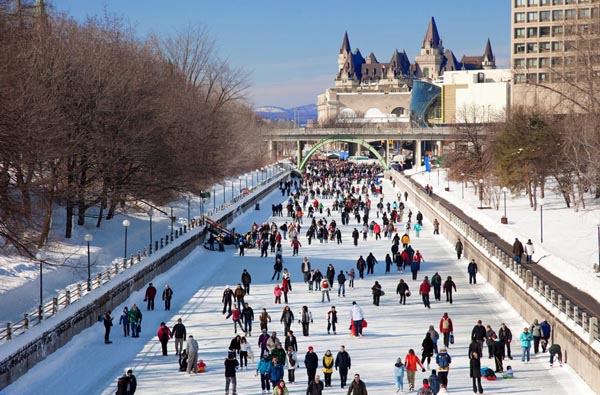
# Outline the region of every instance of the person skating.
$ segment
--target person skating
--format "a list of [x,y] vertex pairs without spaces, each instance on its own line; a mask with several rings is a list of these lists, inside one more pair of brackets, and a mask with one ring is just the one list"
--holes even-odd
[[346,385],[348,370],[352,369],[351,368],[351,358],[345,349],[345,345],[341,345],[339,351],[336,356],[335,363],[335,369],[338,370],[340,377],[341,388],[344,388]]
[[446,348],[450,347],[449,346],[449,341],[450,335],[453,331],[453,323],[451,318],[449,317],[447,312],[445,312],[440,320],[439,327],[439,329],[443,336],[443,343]]
[[446,295],[447,301],[451,304],[453,303],[453,299],[452,297],[453,291],[456,292],[456,285],[453,280],[451,276],[448,276],[446,281],[444,282],[443,287],[443,291]]
[[247,336],[251,336],[252,328],[252,323],[254,319],[254,314],[253,309],[249,306],[250,305],[246,302],[241,312],[241,317],[244,324],[244,332]]
[[276,332],[272,332],[271,336],[267,339],[266,346],[266,348],[270,354],[274,349],[275,349],[277,344],[281,342],[280,341],[278,337]]
[[422,372],[425,372],[425,369],[413,349],[409,349],[408,353],[405,358],[404,364],[406,368],[407,374],[407,378],[409,385],[409,390],[413,392],[415,385],[415,375],[417,370],[417,366],[421,367]]
[[242,308],[246,294],[245,290],[242,288],[241,284],[238,284],[233,292],[234,292],[234,296],[236,303],[237,308],[238,310]]
[[179,371],[182,372],[186,372],[187,370],[188,362],[188,358],[186,350],[183,350],[179,355]]
[[137,387],[137,382],[136,378],[133,374],[133,369],[127,368],[124,375],[120,377],[117,382],[117,388],[116,395],[134,395]]
[[290,331],[292,323],[293,323],[294,319],[294,315],[289,306],[286,305],[283,310],[280,320],[280,321],[284,326],[284,333],[286,333]]
[[326,350],[326,351],[322,359],[322,370],[324,375],[325,387],[331,387],[331,377],[333,372],[334,364],[334,358],[330,350]]
[[394,373],[396,385],[397,389],[396,392],[404,392],[403,387],[403,381],[406,370],[401,358],[397,358],[396,362],[394,366]]
[[530,359],[530,353],[531,343],[533,340],[533,336],[529,332],[529,328],[525,327],[521,335],[520,334],[520,339],[522,350],[522,362],[525,362],[529,363]]
[[157,334],[158,339],[161,344],[162,349],[162,353],[163,357],[168,355],[167,349],[168,351],[167,346],[169,339],[171,339],[172,335],[170,330],[167,326],[165,322],[161,322]]
[[268,325],[271,321],[271,317],[268,313],[266,309],[267,308],[262,308],[262,310],[260,316],[259,315],[260,327],[261,331],[265,330],[264,331],[264,332],[268,331]]
[[192,335],[189,335],[186,345],[187,361],[187,366],[186,373],[189,375],[192,369],[194,373],[198,373],[197,363],[198,361],[198,353],[199,347],[197,342]]
[[155,287],[154,287],[152,283],[149,283],[149,285],[145,293],[145,297],[144,301],[148,302],[147,303],[147,310],[154,310],[154,304],[155,298],[157,291]]
[[[483,325],[481,320],[478,320],[476,325],[472,328],[471,338],[476,340],[478,343],[481,350],[483,350],[483,346],[486,339],[486,329]],[[479,354],[481,357],[482,353],[480,350]]]
[[280,277],[283,267],[282,259],[279,257],[278,256],[275,260],[274,267],[274,271],[273,275],[271,279],[273,281],[277,276],[277,281],[279,281]]
[[162,294],[162,299],[164,302],[165,307],[165,311],[170,311],[172,296],[173,298],[173,291],[168,284],[166,284]]
[[269,373],[269,378],[274,389],[283,378],[284,374],[284,360],[281,360],[276,356],[271,355],[271,359],[272,363]]
[[561,367],[563,366],[563,362],[561,346],[555,343],[550,346],[548,350],[550,355],[550,367],[553,367],[555,357],[558,361]]
[[272,365],[268,352],[263,352],[263,353],[257,367],[255,376],[260,374],[262,393],[270,391],[270,384],[269,375]]
[[362,336],[363,323],[364,317],[364,313],[361,307],[353,300],[352,307],[350,313],[351,319],[353,323],[353,327],[355,331],[355,336]]
[[308,346],[308,351],[305,356],[304,363],[307,373],[309,383],[314,380],[316,372],[318,365],[318,355],[314,352],[314,348],[312,346]]
[[320,302],[324,303],[325,297],[327,297],[327,301],[330,302],[330,289],[331,285],[328,279],[324,277],[321,281],[322,301]]
[[392,259],[390,255],[391,254],[386,254],[385,261],[386,264],[385,271],[386,274],[390,273],[392,263],[393,263]]
[[401,296],[399,296],[399,304],[403,304],[404,306],[406,303],[406,298],[409,294],[410,293],[408,284],[402,279],[400,279],[399,283],[397,286],[396,293]]
[[108,310],[104,313],[103,318],[103,323],[105,330],[104,340],[105,344],[111,344],[110,338],[110,334],[111,328],[113,325],[113,318],[111,315],[111,310]]
[[438,376],[440,380],[441,384],[448,386],[448,377],[450,365],[452,361],[451,356],[447,352],[446,347],[442,347],[439,352],[436,356],[436,363],[438,366]]
[[359,273],[359,277],[360,279],[364,279],[364,272],[366,265],[365,261],[362,255],[360,255],[359,260],[358,258],[356,266]]
[[240,330],[244,333],[244,328],[242,327],[241,318],[241,314],[240,310],[236,307],[234,307],[232,311],[232,312],[231,316],[234,328],[234,333],[238,334],[237,333],[237,328],[239,325]]
[[179,318],[171,331],[175,340],[175,355],[179,355],[183,349],[183,343],[185,340],[186,331],[185,326],[181,321],[181,318]]
[[334,283],[335,275],[335,269],[333,265],[331,264],[329,264],[326,271],[326,277],[329,282],[330,286],[331,285]]
[[324,278],[322,274],[318,268],[312,273],[313,286],[314,290],[319,291],[317,290],[321,290],[321,282],[323,279]]
[[422,380],[423,386],[417,391],[417,395],[431,395],[434,393],[433,392],[429,384],[429,380],[425,378],[423,381]]
[[419,293],[422,297],[423,302],[425,307],[427,308],[431,308],[430,305],[429,296],[430,290],[431,288],[429,284],[428,277],[426,276],[425,275],[424,279],[419,288]]
[[323,393],[324,385],[322,381],[320,380],[320,376],[316,375],[313,381],[309,382],[306,392],[306,395],[322,395]]
[[242,337],[240,341],[240,349],[239,353],[240,359],[240,367],[242,370],[245,366],[247,369],[248,363],[248,357],[252,358],[253,353],[250,345],[247,341],[246,337]]
[[337,277],[338,285],[338,298],[341,294],[344,298],[345,296],[345,287],[346,277],[343,270],[340,270],[340,271]]
[[127,307],[125,306],[119,320],[119,325],[122,325],[124,334],[125,337],[129,336],[130,332],[129,315],[129,311]]
[[284,269],[284,273],[282,278],[282,282],[281,291],[284,297],[284,303],[288,304],[288,293],[292,291],[291,280],[289,273],[288,271],[287,273],[287,269]]
[[338,321],[337,316],[337,312],[335,306],[332,306],[330,310],[327,314],[327,323],[328,323],[327,328],[327,332],[329,335],[332,329],[335,336],[336,332],[336,326]]
[[503,352],[503,358],[507,357],[512,360],[513,358],[511,354],[511,350],[512,334],[511,330],[507,327],[505,323],[502,323],[498,334],[499,339],[503,344],[505,348],[505,352]]
[[474,259],[472,259],[470,263],[468,265],[467,269],[469,276],[469,284],[475,284],[477,283],[476,274],[477,276],[478,269],[477,265]]
[[296,350],[295,352],[290,345],[287,349],[286,356],[286,361],[285,366],[288,372],[288,382],[291,383],[295,383],[295,370],[298,363]]
[[232,390],[232,394],[236,395],[236,384],[237,386],[236,377],[236,371],[239,363],[235,357],[235,352],[229,352],[227,357],[224,362],[225,370],[225,377],[226,381],[225,386],[225,394],[228,395],[230,386]]
[[286,350],[291,347],[294,352],[297,352],[298,349],[297,340],[291,329],[290,331],[288,331],[286,336],[285,338],[284,345]]
[[434,345],[432,337],[430,332],[427,332],[425,338],[422,343],[422,353],[421,364],[424,364],[426,360],[427,362],[427,369],[429,369],[431,360],[431,358],[434,354]]
[[304,282],[306,283],[310,282],[311,264],[307,257],[304,257],[302,262],[301,265],[301,270],[303,274]]
[[472,379],[473,388],[473,392],[475,393],[479,392],[481,395],[483,392],[481,381],[481,365],[480,356],[477,352],[473,352],[470,357],[470,376]]
[[366,384],[360,379],[360,375],[355,373],[354,378],[348,388],[347,395],[368,395]]
[[376,258],[374,256],[372,252],[370,252],[366,259],[367,272],[367,276],[369,274],[374,274],[374,267],[378,262]]
[[457,255],[457,259],[461,259],[462,254],[463,250],[463,245],[459,237],[455,245],[455,251]]
[[222,314],[224,315],[227,311],[229,315],[225,318],[227,319],[231,316],[232,306],[232,302],[234,298],[234,294],[233,290],[231,290],[229,285],[226,285],[225,290],[224,289],[222,298],[223,308]]
[[382,288],[378,281],[375,281],[375,284],[371,287],[373,299],[373,303],[375,306],[379,306],[380,300],[380,298],[382,294]]
[[273,394],[274,395],[288,395],[289,393],[288,389],[285,384],[284,380],[280,380],[278,384],[274,387]]
[[303,336],[309,336],[309,327],[311,323],[313,323],[312,313],[311,313],[306,305],[301,307],[302,308],[298,315],[299,315],[298,323],[302,324],[302,328]]
[[441,300],[442,279],[438,272],[435,272],[431,279],[431,284],[434,290],[434,299],[437,301],[441,301]]
[[551,327],[549,323],[545,320],[540,323],[540,326],[542,338],[540,342],[542,352],[545,353],[548,345],[548,341],[550,340],[551,331]]
[[244,297],[246,295],[250,295],[251,276],[247,269],[243,269],[243,271],[241,277],[241,282],[244,288],[245,293]]
[[428,333],[430,333],[431,338],[433,342],[433,349],[435,354],[439,353],[438,352],[438,348],[437,344],[439,339],[439,333],[435,330],[434,325],[430,325],[429,328]]
[[497,338],[497,336],[495,332],[491,327],[491,325],[486,325],[486,344],[488,348],[488,359],[493,359],[494,342]]
[[354,246],[358,246],[359,232],[355,227],[352,233],[352,234],[352,235]]

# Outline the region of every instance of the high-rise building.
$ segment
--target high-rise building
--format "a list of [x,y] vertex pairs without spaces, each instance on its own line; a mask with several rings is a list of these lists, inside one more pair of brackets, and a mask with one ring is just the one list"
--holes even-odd
[[594,65],[600,65],[600,58],[586,58],[582,56],[585,46],[595,41],[597,48],[600,0],[511,0],[511,66],[513,70],[513,105],[543,105],[549,108],[565,110],[569,108],[567,101],[560,93],[567,89],[565,82],[581,81],[578,70],[590,71]]

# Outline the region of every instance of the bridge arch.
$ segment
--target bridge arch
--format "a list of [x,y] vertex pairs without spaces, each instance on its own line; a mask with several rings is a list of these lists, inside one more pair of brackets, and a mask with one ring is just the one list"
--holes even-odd
[[388,166],[386,160],[380,155],[378,151],[373,148],[368,142],[363,139],[350,138],[348,137],[346,138],[333,138],[322,140],[313,147],[308,153],[301,161],[297,169],[300,171],[303,171],[310,158],[321,148],[325,145],[330,143],[337,142],[356,143],[367,149],[374,154],[378,161],[385,170]]

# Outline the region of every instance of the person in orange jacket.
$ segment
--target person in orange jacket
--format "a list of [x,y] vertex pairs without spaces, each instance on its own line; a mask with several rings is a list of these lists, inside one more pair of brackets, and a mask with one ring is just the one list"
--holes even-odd
[[167,327],[165,322],[161,322],[160,326],[157,332],[157,335],[162,347],[162,354],[163,356],[167,356],[167,346],[168,340],[172,338],[172,334],[169,328]]
[[417,355],[415,354],[414,349],[409,349],[408,353],[405,358],[405,362],[404,362],[407,374],[407,378],[409,385],[409,390],[412,391],[414,390],[415,380],[415,375],[417,370],[417,366],[421,367],[422,372],[425,372],[425,368],[423,366]]

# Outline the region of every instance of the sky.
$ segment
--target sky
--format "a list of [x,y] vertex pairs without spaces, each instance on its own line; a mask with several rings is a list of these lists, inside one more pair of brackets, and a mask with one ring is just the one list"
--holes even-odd
[[387,62],[395,49],[406,51],[412,63],[418,53],[430,19],[434,16],[445,48],[453,50],[459,59],[464,55],[482,55],[486,41],[490,37],[497,64],[501,67],[508,67],[510,55],[510,2],[503,0],[466,0],[456,1],[440,0],[402,1],[373,3],[350,0],[306,0],[302,2],[266,0],[245,1],[239,0],[213,1],[180,0],[175,2],[155,0],[49,0],[55,8],[80,20],[107,12],[121,17],[130,22],[141,38],[152,32],[162,35],[173,34],[189,25],[201,25],[206,27],[217,42],[219,54],[250,74],[251,86],[248,96],[254,106],[271,105],[286,107],[315,103],[317,96],[333,85],[333,80],[337,71],[337,57],[344,33],[347,30],[353,51],[357,46],[365,56],[373,51],[380,61]]

